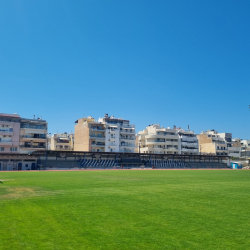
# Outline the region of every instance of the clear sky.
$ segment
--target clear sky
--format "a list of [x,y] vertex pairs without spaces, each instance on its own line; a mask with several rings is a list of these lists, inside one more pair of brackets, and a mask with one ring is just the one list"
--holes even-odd
[[44,0],[40,1],[24,0],[9,0],[0,2],[0,113],[17,113],[26,118],[31,118],[36,114],[49,122],[49,132],[74,132],[74,121],[81,117],[91,115],[97,119],[106,113],[129,120],[136,125],[136,132],[155,122],[167,127],[176,126],[187,129],[188,125],[198,134],[203,130],[214,129],[220,132],[232,132],[234,137],[250,138],[250,111],[248,107],[250,103],[250,1],[212,0],[182,0],[73,0]]

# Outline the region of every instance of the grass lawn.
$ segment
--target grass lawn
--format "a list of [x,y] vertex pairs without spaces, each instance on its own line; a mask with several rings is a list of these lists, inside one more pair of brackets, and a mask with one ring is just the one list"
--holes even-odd
[[0,187],[0,249],[22,250],[53,249],[116,249],[148,249],[152,250],[157,249],[250,249],[250,171],[238,170],[181,170],[175,171],[157,170],[153,171],[129,170],[108,171],[20,172],[0,172],[0,180],[4,180]]

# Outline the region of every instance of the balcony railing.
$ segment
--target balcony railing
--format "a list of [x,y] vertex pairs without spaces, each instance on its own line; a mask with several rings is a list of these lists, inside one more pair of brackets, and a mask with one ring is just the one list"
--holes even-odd
[[104,133],[105,129],[103,128],[91,128],[93,132],[94,131],[98,131],[102,132],[103,131]]
[[92,143],[91,146],[94,147],[105,147],[105,143]]
[[182,137],[182,142],[186,141],[187,142],[198,142],[198,139],[195,137]]
[[24,129],[39,129],[46,130],[48,129],[44,126],[33,126],[31,125],[27,126],[21,125],[21,127],[19,128]]
[[13,123],[15,122],[5,121],[0,121],[0,124],[11,125],[15,124]]
[[46,139],[46,136],[36,137],[35,137],[31,135],[23,135],[22,138],[26,138],[35,139]]
[[45,146],[40,146],[26,145],[20,145],[20,148],[37,148],[44,149],[47,147]]
[[1,131],[0,129],[0,134],[9,135],[13,135],[13,131]]
[[124,147],[135,147],[135,144],[121,143],[121,145],[119,146]]
[[99,135],[91,134],[90,137],[96,138],[100,138],[104,139],[105,137],[106,136],[102,135],[97,134]]
[[120,133],[124,133],[129,134],[130,133],[131,134],[135,134],[135,131],[133,129],[132,131],[128,130],[120,130]]
[[123,149],[125,150],[120,150],[120,152],[129,153],[134,153],[134,151],[133,150]]
[[120,137],[121,139],[126,140],[135,140],[135,137],[129,138],[124,137]]
[[0,141],[0,144],[3,145],[12,145],[13,142],[11,141]]

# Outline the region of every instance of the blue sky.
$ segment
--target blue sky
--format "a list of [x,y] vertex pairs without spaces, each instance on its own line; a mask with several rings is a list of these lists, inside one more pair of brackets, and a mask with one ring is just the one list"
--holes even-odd
[[136,127],[137,131],[144,129],[148,124],[157,123],[166,127],[175,125],[187,129],[188,125],[197,133],[203,130],[214,129],[220,132],[232,132],[234,137],[250,138],[250,111],[248,107],[250,103],[250,35],[249,31],[250,19],[250,1],[210,1],[125,0],[119,0],[30,1],[9,0],[0,2],[0,92],[1,96],[0,113],[17,113],[26,118],[31,118],[35,115],[41,116],[49,122],[49,133],[74,131],[74,121],[81,117],[91,115],[97,119],[107,113],[130,120]]

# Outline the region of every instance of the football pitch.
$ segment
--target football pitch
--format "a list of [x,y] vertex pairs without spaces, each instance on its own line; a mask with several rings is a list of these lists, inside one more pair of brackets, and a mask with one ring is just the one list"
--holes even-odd
[[98,171],[70,171],[0,172],[0,199],[0,249],[20,250],[55,249],[113,249],[117,250],[132,249],[228,249],[250,249],[250,171],[245,170],[110,170]]

